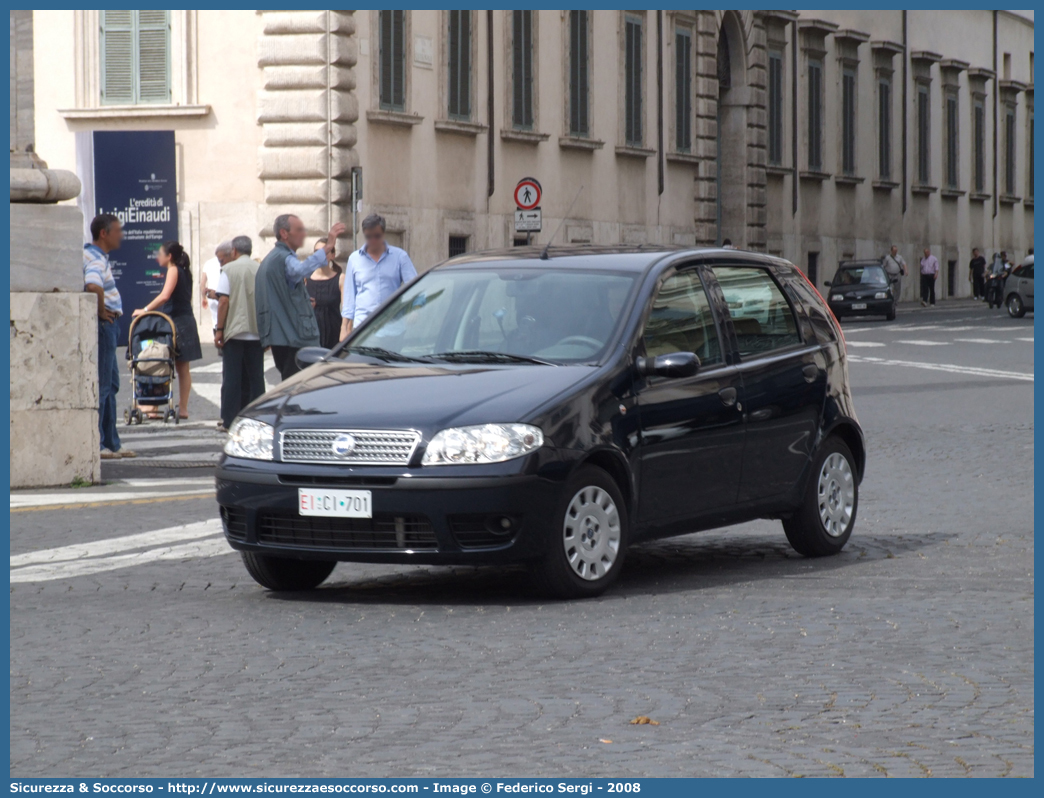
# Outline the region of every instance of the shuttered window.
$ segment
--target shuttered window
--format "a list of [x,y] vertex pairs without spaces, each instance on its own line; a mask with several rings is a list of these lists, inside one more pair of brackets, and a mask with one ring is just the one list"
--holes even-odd
[[684,153],[692,152],[692,118],[693,114],[692,95],[693,90],[692,31],[686,28],[678,28],[675,37],[675,57],[676,151]]
[[854,175],[856,170],[856,73],[850,69],[844,69],[842,76],[842,172],[846,175]]
[[625,134],[626,145],[641,146],[643,141],[642,108],[642,20],[638,17],[628,15],[625,19]]
[[891,129],[892,123],[891,100],[891,82],[889,78],[883,78],[878,81],[878,98],[879,102],[878,113],[878,151],[879,164],[878,168],[879,176],[886,181],[891,175]]
[[822,101],[822,62],[818,60],[809,60],[808,67],[808,168],[812,171],[822,171],[822,138],[823,134]]
[[774,51],[769,53],[768,88],[768,160],[771,165],[781,165],[783,160],[783,62],[782,53]]
[[405,111],[405,75],[406,71],[405,54],[405,11],[380,11],[379,16],[379,103],[382,110]]
[[578,11],[574,10],[569,12],[569,124],[570,135],[584,137],[589,135],[588,91],[589,87],[588,64],[588,11],[582,10]]
[[103,104],[171,103],[170,55],[170,12],[165,10],[118,10],[100,12],[101,98]]
[[946,184],[948,188],[957,189],[959,176],[958,171],[959,144],[958,109],[958,95],[951,91],[946,98]]
[[448,11],[449,28],[448,35],[448,115],[450,119],[469,120],[471,115],[470,99],[471,89],[471,10]]
[[974,104],[974,139],[973,143],[974,159],[974,190],[978,193],[985,193],[985,128],[986,122],[984,102],[977,99]]
[[1014,108],[1008,107],[1005,114],[1005,194],[1009,196],[1015,196],[1016,172],[1016,121]]
[[512,14],[512,83],[513,97],[512,126],[518,129],[532,129],[534,122],[533,99],[533,44],[532,11],[514,10]]
[[930,184],[930,98],[929,89],[927,85],[922,84],[918,86],[917,111],[918,150],[917,155],[917,183],[926,186]]

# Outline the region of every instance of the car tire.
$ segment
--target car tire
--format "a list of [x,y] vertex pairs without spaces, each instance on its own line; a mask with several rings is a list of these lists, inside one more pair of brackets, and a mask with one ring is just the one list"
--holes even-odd
[[628,515],[621,491],[613,479],[602,469],[592,466],[583,466],[567,481],[555,510],[549,550],[531,569],[535,585],[542,595],[562,599],[588,598],[600,595],[616,581],[622,568],[628,541]]
[[855,524],[858,505],[858,480],[855,468],[855,461],[848,446],[840,439],[832,436],[825,441],[816,455],[800,508],[790,517],[784,519],[783,524],[788,541],[797,552],[808,557],[817,557],[837,554],[842,550],[850,537]]
[[243,562],[249,574],[258,584],[272,591],[300,591],[314,589],[326,579],[335,568],[336,561],[304,560],[278,557],[252,552],[242,552]]
[[886,316],[886,321],[894,321],[896,318],[896,308],[894,304]]
[[1020,296],[1013,293],[1008,298],[1006,304],[1009,316],[1013,318],[1021,318],[1025,316],[1026,310]]

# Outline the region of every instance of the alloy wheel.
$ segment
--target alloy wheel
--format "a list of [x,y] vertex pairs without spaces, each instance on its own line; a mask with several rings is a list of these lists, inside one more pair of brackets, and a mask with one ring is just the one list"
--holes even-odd
[[841,453],[835,452],[827,457],[821,469],[818,480],[818,512],[825,532],[832,537],[840,537],[847,530],[853,515],[855,500],[855,485],[853,472],[847,459]]
[[578,491],[569,503],[563,524],[563,544],[567,560],[575,574],[588,581],[601,580],[610,570],[617,559],[621,543],[621,523],[618,509],[609,493],[598,486],[587,486]]

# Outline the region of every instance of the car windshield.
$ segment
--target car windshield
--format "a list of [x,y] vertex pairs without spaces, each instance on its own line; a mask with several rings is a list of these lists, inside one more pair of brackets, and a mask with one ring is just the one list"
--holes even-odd
[[436,270],[421,277],[373,318],[337,353],[344,356],[353,352],[393,361],[417,361],[532,363],[574,363],[598,361],[610,343],[635,282],[635,276],[617,272],[547,268],[490,267]]
[[840,268],[831,285],[835,287],[840,286],[861,284],[865,285],[886,286],[888,282],[886,274],[882,266],[878,265],[868,265],[866,266],[849,266]]

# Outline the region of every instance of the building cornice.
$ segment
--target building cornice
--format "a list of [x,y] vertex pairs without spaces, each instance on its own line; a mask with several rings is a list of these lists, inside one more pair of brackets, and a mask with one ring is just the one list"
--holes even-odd
[[943,60],[943,55],[930,51],[922,50],[920,51],[912,51],[910,55],[911,62],[928,64],[937,63]]
[[885,40],[875,40],[871,42],[871,48],[874,53],[881,53],[890,56],[903,53],[905,48],[901,44]]
[[833,33],[839,29],[839,24],[820,19],[799,19],[798,24],[799,31],[824,36]]
[[833,33],[835,41],[845,44],[850,44],[856,46],[864,43],[869,42],[870,38],[869,34],[851,29],[840,29]]
[[202,118],[210,114],[211,108],[210,104],[192,105],[177,105],[158,104],[154,105],[117,105],[88,108],[58,109],[58,113],[65,119],[74,121],[163,118]]
[[939,62],[940,69],[959,72],[964,71],[969,69],[970,64],[968,62],[952,59],[944,59]]

